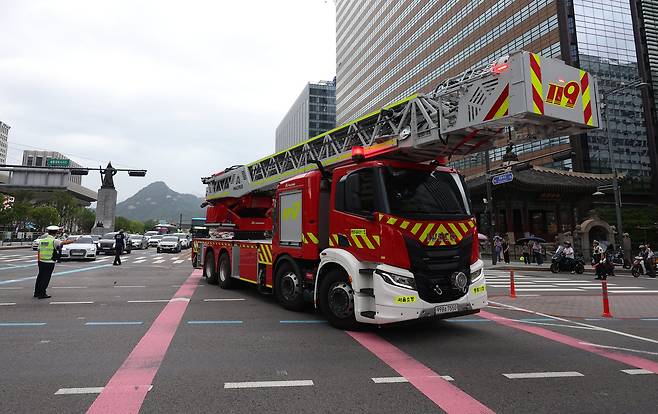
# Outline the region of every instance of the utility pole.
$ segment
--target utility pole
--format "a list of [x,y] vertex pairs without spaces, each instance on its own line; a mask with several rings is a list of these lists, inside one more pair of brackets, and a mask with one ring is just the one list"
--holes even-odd
[[180,213],[179,218],[179,230],[182,230],[182,213]]
[[490,172],[490,153],[487,149],[484,154],[485,158],[485,178],[486,182],[487,204],[488,213],[489,229],[489,240],[491,247],[491,251],[492,263],[494,266],[497,262],[497,256],[496,256],[494,240],[495,232],[494,233],[495,227],[494,216],[495,206],[492,194],[492,186]]

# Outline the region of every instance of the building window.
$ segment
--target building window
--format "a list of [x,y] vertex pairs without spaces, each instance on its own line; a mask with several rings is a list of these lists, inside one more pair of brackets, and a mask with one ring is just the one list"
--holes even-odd
[[26,165],[28,166],[32,166],[33,164],[33,158],[32,156],[28,156],[27,158],[27,162]]
[[35,165],[38,166],[43,166],[43,157],[39,156],[36,157],[36,161]]

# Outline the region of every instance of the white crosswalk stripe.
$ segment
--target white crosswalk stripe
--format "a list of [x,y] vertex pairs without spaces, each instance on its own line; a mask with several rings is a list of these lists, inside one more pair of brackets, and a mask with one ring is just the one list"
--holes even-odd
[[[514,277],[516,291],[533,293],[544,292],[596,292],[602,289],[600,282],[595,280],[583,280],[554,277],[550,277],[532,276],[516,273]],[[510,277],[509,272],[500,274],[489,275],[489,273],[485,271],[486,277],[487,285],[495,294],[497,289],[508,291],[510,287]],[[621,286],[617,283],[607,282],[608,291],[613,294],[629,294],[656,293],[658,291],[636,286]]]

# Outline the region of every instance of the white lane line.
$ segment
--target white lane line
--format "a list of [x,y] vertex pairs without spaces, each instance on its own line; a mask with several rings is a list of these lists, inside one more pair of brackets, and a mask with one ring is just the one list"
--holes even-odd
[[606,349],[622,350],[623,351],[638,353],[652,355],[658,355],[658,352],[654,352],[635,349],[629,348],[620,347],[603,345],[586,342],[579,342],[579,343],[596,347]]
[[620,291],[614,290],[616,291],[610,291],[610,293],[619,294],[627,293],[634,294],[654,293],[658,293],[658,290],[645,290],[625,291]]
[[16,303],[11,302],[7,302],[5,303],[0,303],[0,306],[9,306],[16,305]]
[[114,288],[144,288],[147,286],[143,285],[115,285]]
[[161,256],[157,256],[152,258],[155,260],[160,260],[164,258]]
[[527,313],[560,321],[590,328],[594,328],[596,330],[612,333],[631,338],[656,344],[658,344],[658,340],[652,339],[615,330],[594,325],[587,324],[539,312],[515,306],[493,301],[489,301],[489,303],[501,308],[509,309]]
[[246,299],[242,298],[208,298],[210,299],[205,299],[202,301],[207,302],[211,302],[230,301],[243,301]]
[[92,304],[95,302],[91,301],[54,301],[49,303],[52,305],[58,305],[77,304]]
[[166,260],[157,260],[152,263],[156,264],[159,264],[164,262]]
[[54,289],[84,289],[88,287],[84,286],[55,286],[51,288]]
[[627,374],[634,375],[655,374],[651,371],[650,371],[643,369],[626,369],[621,371]]
[[153,300],[130,300],[126,302],[128,303],[163,303],[171,301],[168,299],[155,299]]
[[289,380],[287,381],[268,381],[246,382],[236,382],[224,383],[224,389],[256,388],[284,387],[310,386],[313,386],[314,384],[312,380]]
[[[409,382],[407,378],[403,377],[375,377],[370,379],[376,384],[389,383],[405,383]],[[447,381],[454,381],[454,378],[453,378],[449,376],[439,376],[442,378]]]
[[[62,388],[57,391],[54,395],[72,395],[93,394],[98,394],[102,392],[105,387],[84,387],[82,388]],[[147,391],[151,391],[154,386],[150,385]]]
[[184,260],[177,260],[172,263],[176,264],[179,264],[184,262]]
[[585,376],[579,372],[575,372],[545,372],[523,373],[519,373],[501,374],[510,379],[524,379],[547,378],[551,378],[574,377],[580,377]]
[[580,289],[564,288],[525,288],[521,287],[523,288],[517,288],[516,291],[519,292],[575,292],[580,291]]
[[23,289],[23,287],[0,287],[0,290],[16,290]]
[[136,260],[132,263],[134,264],[138,264],[143,263],[147,260]]
[[143,257],[138,257],[134,259],[136,260],[146,259],[146,257],[145,256],[141,256]]

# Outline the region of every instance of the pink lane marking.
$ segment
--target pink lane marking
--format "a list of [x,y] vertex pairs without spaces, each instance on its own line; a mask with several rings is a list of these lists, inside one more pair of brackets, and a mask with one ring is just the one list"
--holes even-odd
[[88,410],[87,414],[114,413],[138,413],[154,377],[157,372],[191,298],[194,293],[202,274],[201,270],[195,270],[181,286],[153,323],[151,327],[135,347],[119,369],[115,373],[103,390]]
[[479,413],[493,413],[493,411],[460,389],[446,381],[430,369],[376,334],[360,332],[346,332],[363,346],[404,377],[416,388],[447,413],[458,413],[462,414]]
[[658,374],[658,362],[656,362],[635,356],[603,349],[566,335],[558,333],[542,328],[521,323],[514,320],[499,316],[486,311],[480,311],[479,316],[509,327],[547,338],[548,339],[602,356],[625,364],[650,371],[654,373]]

